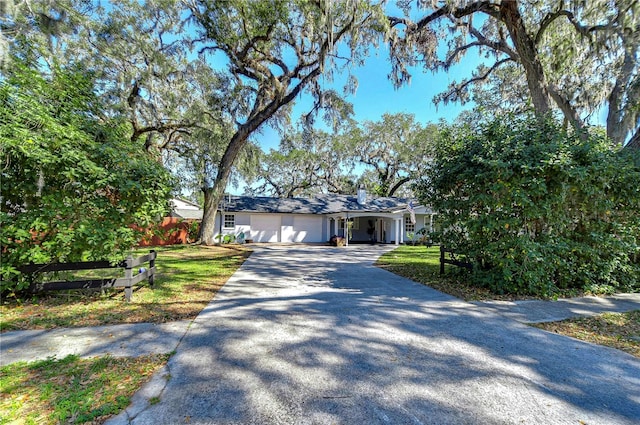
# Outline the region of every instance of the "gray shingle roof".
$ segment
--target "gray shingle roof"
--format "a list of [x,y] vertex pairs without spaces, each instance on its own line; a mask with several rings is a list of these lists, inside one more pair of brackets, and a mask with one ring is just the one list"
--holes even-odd
[[390,212],[406,208],[409,200],[402,198],[392,198],[388,197],[369,199],[362,205],[358,204],[356,196],[331,194],[323,194],[312,198],[285,198],[263,197],[232,196],[230,200],[225,197],[224,211],[230,212],[288,213],[309,214],[331,214],[345,212]]
[[202,220],[203,216],[203,210],[181,209],[175,209],[170,212],[170,217],[174,217],[186,219]]

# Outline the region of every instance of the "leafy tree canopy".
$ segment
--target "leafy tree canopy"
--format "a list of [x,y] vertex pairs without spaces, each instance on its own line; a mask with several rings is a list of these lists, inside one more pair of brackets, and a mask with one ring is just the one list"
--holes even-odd
[[367,121],[362,124],[353,124],[350,130],[346,132],[344,146],[345,154],[353,156],[354,161],[365,167],[365,172],[360,182],[371,192],[379,196],[394,196],[403,188],[405,194],[409,194],[410,183],[414,181],[428,166],[431,143],[437,129],[436,125],[428,125],[424,127],[416,121],[414,114],[400,113],[394,114],[384,114],[379,121]]
[[[389,18],[396,32],[391,38],[392,80],[398,85],[410,80],[409,65],[423,64],[426,69],[447,71],[470,52],[479,52],[483,59],[479,66],[469,77],[454,83],[434,101],[468,101],[471,87],[490,82],[488,90],[493,91],[493,97],[510,92],[508,103],[521,98],[541,116],[556,109],[576,128],[584,127],[586,118],[604,106],[607,110],[607,135],[619,147],[628,140],[635,144],[640,136],[640,64],[637,53],[640,48],[640,4],[635,0],[594,0],[590,1],[538,0],[505,0],[501,1],[469,0],[430,1],[416,2],[424,8],[416,12],[412,1],[401,1],[406,16]],[[526,87],[526,97],[522,97],[522,87]],[[496,79],[506,84],[495,84]]]
[[88,259],[119,259],[138,240],[132,225],[146,226],[166,213],[173,180],[162,166],[143,152],[140,144],[132,143],[127,136],[128,124],[116,118],[105,119],[102,101],[96,94],[92,74],[79,67],[54,67],[51,73],[43,74],[36,68],[14,60],[3,74],[0,89],[0,154],[2,159],[1,178],[0,240],[2,247],[2,291],[13,288],[9,280],[15,277],[17,267],[29,263],[76,261]]
[[259,159],[259,167],[254,184],[247,192],[254,194],[285,197],[311,196],[318,193],[355,193],[355,176],[351,173],[353,166],[353,159],[346,153],[339,134],[332,134],[322,131],[309,128],[303,130],[286,134],[281,141],[278,150],[271,150],[267,153],[263,153]]
[[342,123],[340,131],[329,133],[304,127],[302,131],[287,134],[281,141],[278,150],[272,150],[260,158],[261,167],[257,175],[258,185],[251,188],[249,192],[255,194],[289,197],[327,193],[355,194],[359,187],[364,187],[368,192],[377,196],[412,196],[411,186],[429,165],[429,157],[433,140],[437,132],[437,126],[432,124],[423,127],[411,113],[384,114],[380,121],[368,121],[360,124],[352,120]]
[[440,133],[433,155],[433,166],[429,168],[420,187],[421,198],[439,212],[440,241],[474,262],[474,280],[499,292],[552,296],[561,290],[574,289],[601,292],[637,290],[640,279],[640,170],[640,158],[635,150],[615,150],[603,134],[593,133],[586,138],[564,129],[556,120],[523,115],[519,117],[508,116],[475,126],[465,125],[450,126]]

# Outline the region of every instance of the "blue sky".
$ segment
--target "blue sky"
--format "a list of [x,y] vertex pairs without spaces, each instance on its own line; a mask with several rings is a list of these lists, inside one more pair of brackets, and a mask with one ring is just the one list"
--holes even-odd
[[[353,104],[355,119],[360,122],[368,120],[375,121],[380,120],[383,114],[400,112],[414,114],[417,121],[423,124],[437,122],[441,119],[451,122],[464,110],[473,108],[471,103],[463,105],[455,103],[433,105],[433,97],[446,89],[451,82],[468,77],[479,62],[479,55],[472,53],[447,72],[434,73],[425,71],[421,68],[413,68],[411,83],[395,89],[388,76],[391,69],[386,48],[382,47],[377,53],[368,58],[364,66],[351,71],[358,79],[358,88],[355,95],[350,95],[346,99]],[[277,148],[281,137],[276,131],[267,126],[260,133],[252,135],[251,139],[259,144],[264,151]],[[296,100],[291,119],[294,124],[301,114],[308,112],[312,104],[311,95],[303,95]],[[324,83],[340,92],[347,76],[337,76],[332,83]],[[230,183],[227,189],[229,193],[241,195],[245,187],[241,182],[240,187],[235,187]],[[323,126],[322,120],[317,118],[316,122],[319,127]]]
[[[365,65],[352,71],[358,80],[358,88],[355,94],[345,98],[353,104],[355,119],[360,122],[367,120],[378,121],[384,113],[402,112],[414,114],[417,121],[424,124],[441,120],[452,121],[462,110],[472,108],[471,104],[462,105],[455,103],[434,105],[432,100],[434,96],[445,90],[452,81],[468,77],[476,66],[478,56],[473,53],[447,72],[432,73],[419,68],[414,68],[411,83],[395,89],[388,76],[391,69],[386,48],[381,47],[376,54],[368,58]],[[266,151],[277,148],[280,136],[273,130],[264,128],[262,134],[254,135],[253,139]],[[310,97],[303,95],[297,99],[291,119],[294,123],[301,114],[309,110],[311,103]],[[326,81],[326,86],[341,92],[344,79],[337,76],[332,83]],[[317,123],[322,123],[318,118]]]

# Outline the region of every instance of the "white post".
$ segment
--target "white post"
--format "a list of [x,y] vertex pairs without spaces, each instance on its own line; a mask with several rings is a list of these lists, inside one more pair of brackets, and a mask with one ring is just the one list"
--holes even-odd
[[325,226],[324,226],[327,232],[326,233],[327,237],[326,241],[327,240],[331,239],[331,219],[328,217],[323,218],[327,221],[325,221]]
[[344,230],[345,242],[345,246],[349,247],[349,228],[348,217],[347,215],[344,219]]
[[400,221],[398,219],[394,219],[395,225],[395,245],[399,245],[400,234],[399,236]]

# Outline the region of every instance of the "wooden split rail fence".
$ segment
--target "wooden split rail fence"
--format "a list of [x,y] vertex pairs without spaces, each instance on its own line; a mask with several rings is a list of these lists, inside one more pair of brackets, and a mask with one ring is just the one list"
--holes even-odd
[[[35,292],[41,291],[108,288],[124,288],[126,301],[130,302],[132,294],[132,287],[139,284],[144,280],[148,280],[149,284],[153,287],[156,270],[155,263],[157,254],[153,249],[149,254],[136,258],[130,257],[114,265],[107,261],[80,262],[68,263],[34,264],[19,267],[20,272],[33,275],[41,273],[64,271],[74,271],[119,268],[124,268],[124,278],[91,279],[67,280],[31,284],[31,290]],[[134,269],[148,262],[149,268],[138,268],[139,273],[134,276]]]
[[[441,245],[440,248],[440,274],[444,274],[445,268],[445,264],[451,264],[459,267],[463,267],[471,270],[473,268],[473,264],[468,262],[462,261],[457,259],[455,251],[448,249]],[[445,254],[450,254],[448,259]]]

